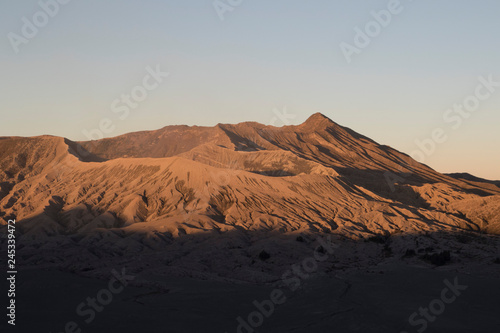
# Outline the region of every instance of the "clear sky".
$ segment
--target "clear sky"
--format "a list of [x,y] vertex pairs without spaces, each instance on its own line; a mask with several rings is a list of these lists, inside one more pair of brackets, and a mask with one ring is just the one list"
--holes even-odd
[[[312,113],[321,112],[338,123],[409,154],[418,150],[425,163],[442,172],[468,172],[491,179],[500,179],[500,107],[500,87],[481,87],[479,105],[473,104],[480,76],[500,83],[500,19],[500,0],[401,0],[398,7],[389,0],[377,1],[220,0],[217,13],[212,0],[145,1],[89,0],[72,0],[56,9],[53,0],[43,0],[52,16],[45,13],[37,0],[5,0],[0,3],[0,103],[1,110],[0,135],[31,136],[45,134],[63,136],[73,140],[86,140],[85,131],[97,130],[102,119],[107,119],[105,137],[114,136],[135,130],[156,129],[170,124],[213,125],[219,122],[233,123],[251,120],[280,126],[285,123],[272,110],[284,111],[296,117],[284,119],[286,124],[302,123]],[[144,89],[143,79],[157,67],[170,74],[158,84],[151,78],[146,80],[150,91]],[[140,99],[135,108],[128,107],[120,98],[133,90]],[[448,109],[466,100],[472,105],[467,117]],[[357,49],[348,62],[341,47],[348,44]],[[371,11],[390,13],[390,20],[380,13],[383,24],[375,22]],[[355,43],[356,27],[365,35],[368,26],[369,44],[360,37]],[[430,143],[433,130],[442,128],[438,142]],[[417,145],[416,140],[428,142],[424,149]]]

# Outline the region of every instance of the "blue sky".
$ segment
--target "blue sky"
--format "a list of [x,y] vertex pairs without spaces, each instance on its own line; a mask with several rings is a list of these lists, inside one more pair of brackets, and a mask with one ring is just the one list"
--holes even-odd
[[[354,46],[355,27],[365,31],[366,25],[375,19],[370,12],[388,10],[390,1],[351,1],[243,0],[220,18],[211,0],[155,1],[75,0],[59,5],[59,11],[38,28],[38,32],[19,45],[16,54],[8,34],[23,37],[23,16],[32,23],[42,9],[37,1],[8,1],[0,3],[0,67],[2,75],[0,86],[2,117],[0,135],[28,136],[49,134],[67,137],[73,140],[86,140],[85,133],[98,128],[102,119],[108,119],[113,129],[102,135],[113,136],[136,130],[155,129],[171,124],[214,125],[219,122],[232,123],[251,120],[267,124],[283,125],[282,120],[275,121],[274,108],[296,116],[288,122],[296,125],[315,112],[321,112],[338,123],[409,154],[422,149],[415,141],[428,143],[435,129],[441,128],[447,136],[425,155],[424,162],[440,172],[466,171],[483,177],[500,179],[500,155],[497,150],[500,139],[500,87],[481,103],[456,129],[442,118],[446,110],[474,94],[480,76],[500,81],[500,45],[498,41],[500,4],[497,0],[471,1],[400,0],[399,13],[391,15],[391,22],[371,38],[369,45],[362,48],[347,62],[340,47],[342,41]],[[121,120],[111,107],[111,103],[142,83],[150,68],[158,67],[170,74]],[[41,0],[46,4],[56,0]]]

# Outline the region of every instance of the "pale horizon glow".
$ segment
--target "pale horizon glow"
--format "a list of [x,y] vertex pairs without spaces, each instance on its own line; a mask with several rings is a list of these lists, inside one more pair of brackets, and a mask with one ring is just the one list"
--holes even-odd
[[[337,123],[408,154],[420,148],[417,143],[432,137],[432,131],[440,127],[447,137],[423,162],[439,172],[467,172],[479,177],[500,180],[500,157],[497,146],[500,142],[500,87],[455,129],[443,119],[445,111],[474,93],[480,78],[491,76],[500,83],[500,47],[498,41],[500,2],[491,0],[474,3],[466,0],[420,1],[401,0],[402,11],[348,63],[339,46],[342,42],[353,44],[355,26],[362,27],[373,18],[370,13],[387,8],[389,1],[352,2],[348,0],[308,2],[293,0],[245,0],[221,21],[210,1],[81,1],[73,0],[59,9],[28,43],[19,46],[19,53],[15,53],[7,36],[11,32],[21,34],[23,16],[29,19],[41,8],[37,0],[0,3],[1,30],[0,51],[2,121],[0,125],[0,136],[58,135],[76,141],[87,140],[85,132],[98,128],[102,118],[110,119],[114,128],[106,137],[178,124],[206,126],[252,121],[279,126],[302,123],[313,113],[320,112]],[[112,109],[113,102],[142,83],[148,69],[158,66],[168,74],[123,121]],[[285,110],[293,116],[285,123],[276,117],[275,110]]]

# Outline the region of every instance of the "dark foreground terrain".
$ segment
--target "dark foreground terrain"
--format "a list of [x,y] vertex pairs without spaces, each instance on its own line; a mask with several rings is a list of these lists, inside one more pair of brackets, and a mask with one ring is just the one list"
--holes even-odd
[[[82,303],[86,303],[88,297],[96,298],[101,290],[108,289],[109,280],[89,279],[69,273],[49,269],[23,270],[18,273],[18,284],[16,328],[7,327],[4,319],[0,326],[2,332],[65,332],[65,326],[74,321],[75,328],[66,332],[124,332],[253,332],[252,327],[238,329],[237,317],[263,322],[254,332],[415,332],[428,326],[425,332],[497,332],[500,326],[498,277],[481,277],[465,274],[456,274],[448,269],[434,269],[396,263],[383,265],[370,270],[354,270],[350,272],[340,272],[333,278],[312,276],[302,280],[301,287],[293,292],[284,286],[262,286],[247,284],[237,284],[179,278],[164,279],[158,276],[137,276],[120,292],[114,295],[109,303],[100,309],[89,323],[84,322],[91,317],[88,305],[81,309],[88,312],[83,316],[78,314],[76,309]],[[412,326],[408,321],[411,314],[429,306],[440,314],[435,316],[429,309],[430,321],[419,315],[413,318],[420,323]],[[273,309],[265,306],[275,288],[285,293],[279,300],[284,302]],[[459,289],[459,295],[454,297],[453,291],[443,292],[447,285],[444,279],[453,284],[458,281]],[[257,314],[254,300],[264,305],[269,317]],[[139,287],[143,279],[158,282],[158,287]],[[449,305],[443,301],[455,298]],[[439,299],[445,305],[442,310],[439,305]]]

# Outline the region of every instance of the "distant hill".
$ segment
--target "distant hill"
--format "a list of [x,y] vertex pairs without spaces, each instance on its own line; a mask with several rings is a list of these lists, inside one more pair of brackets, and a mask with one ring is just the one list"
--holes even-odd
[[482,183],[486,183],[493,184],[499,187],[500,187],[500,181],[496,180],[498,181],[489,180],[482,178],[474,176],[468,173],[449,173],[445,175],[458,179],[475,182]]

